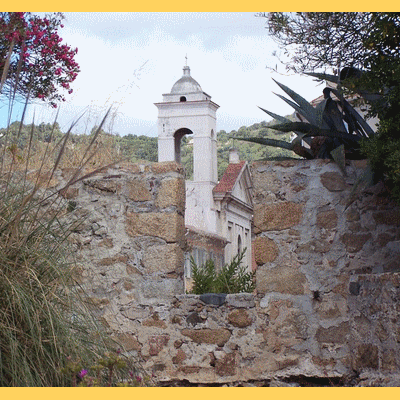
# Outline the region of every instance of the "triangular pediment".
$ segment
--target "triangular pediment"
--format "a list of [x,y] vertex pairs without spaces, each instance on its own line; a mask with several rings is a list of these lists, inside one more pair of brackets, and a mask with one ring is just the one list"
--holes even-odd
[[222,201],[227,195],[232,200],[236,200],[240,203],[252,208],[253,207],[252,198],[252,182],[249,167],[247,162],[242,161],[240,164],[229,164],[227,169],[219,184],[214,189],[214,199]]
[[233,186],[231,194],[232,197],[239,200],[244,203],[252,207],[252,195],[251,191],[252,189],[251,178],[249,168],[247,163],[246,163]]

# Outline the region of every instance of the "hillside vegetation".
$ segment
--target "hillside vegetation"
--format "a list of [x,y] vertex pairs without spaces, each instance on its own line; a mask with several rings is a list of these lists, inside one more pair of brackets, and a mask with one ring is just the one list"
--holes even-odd
[[[234,146],[238,149],[241,159],[249,161],[282,157],[294,157],[293,153],[287,150],[236,140],[235,137],[267,137],[290,141],[290,134],[278,132],[268,128],[277,121],[258,123],[229,132],[222,130],[217,133],[218,179],[222,176],[227,167],[229,158],[229,149]],[[34,127],[28,124],[22,125],[18,122],[13,122],[8,129],[0,129],[0,146],[6,146],[7,152],[18,162],[23,163],[26,158],[25,150],[28,146],[32,130],[34,130],[30,159],[31,168],[39,167],[47,146],[56,147],[60,145],[65,134],[61,130],[58,123],[52,124],[42,123]],[[103,131],[96,140],[97,154],[90,163],[90,167],[95,168],[102,164],[107,164],[121,160],[136,162],[143,160],[155,162],[158,157],[157,138],[143,135],[134,135],[130,134],[123,136],[113,135]],[[80,157],[93,136],[96,126],[89,135],[81,134],[70,134],[69,144],[66,150],[67,155],[64,159],[62,167],[73,167]],[[191,179],[193,175],[193,144],[190,136],[185,136],[182,141],[181,159],[186,171],[187,178]]]

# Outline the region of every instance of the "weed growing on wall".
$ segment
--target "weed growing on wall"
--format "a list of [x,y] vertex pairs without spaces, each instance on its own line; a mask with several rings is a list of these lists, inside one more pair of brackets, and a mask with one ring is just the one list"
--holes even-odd
[[241,265],[246,249],[243,250],[243,251],[235,256],[229,264],[225,264],[219,272],[216,271],[214,261],[210,259],[205,262],[205,264],[197,266],[192,256],[190,262],[191,262],[193,282],[193,287],[190,293],[194,294],[213,293],[226,293],[226,294],[247,292],[250,293],[254,291],[255,287],[255,272],[247,272],[247,268]]
[[121,355],[121,350],[106,352],[103,356],[98,358],[93,364],[88,364],[80,359],[75,360],[70,357],[67,358],[67,363],[61,372],[69,379],[70,386],[74,387],[78,386],[83,387],[136,387],[153,386],[152,378],[142,370],[138,369],[136,365],[128,358]]

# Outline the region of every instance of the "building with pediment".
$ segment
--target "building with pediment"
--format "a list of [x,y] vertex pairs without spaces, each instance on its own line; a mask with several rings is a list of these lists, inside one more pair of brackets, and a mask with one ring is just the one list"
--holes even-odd
[[247,249],[243,262],[251,270],[251,227],[253,210],[251,177],[248,162],[240,160],[237,150],[231,148],[228,167],[218,183],[217,158],[216,113],[219,106],[211,100],[211,96],[204,92],[198,82],[191,77],[189,66],[184,66],[183,75],[172,87],[171,92],[163,95],[163,101],[155,104],[158,109],[158,162],[173,161],[180,162],[182,136],[190,135],[193,143],[193,180],[186,180],[186,199],[185,222],[187,230],[187,239],[190,249],[185,260],[185,276],[190,281],[191,271],[189,258],[192,254],[198,266],[210,258],[214,260],[218,269],[228,262],[239,252],[245,248]]

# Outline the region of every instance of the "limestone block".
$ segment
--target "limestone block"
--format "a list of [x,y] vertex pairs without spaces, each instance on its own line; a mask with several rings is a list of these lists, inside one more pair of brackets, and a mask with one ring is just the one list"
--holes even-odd
[[378,322],[375,329],[375,333],[376,335],[379,339],[382,342],[386,341],[389,337],[389,334],[390,330],[388,331],[387,327],[384,326],[382,322]]
[[221,359],[217,359],[215,363],[215,371],[217,375],[222,376],[228,376],[235,375],[236,373],[236,359],[235,352],[231,352],[233,353],[224,354],[226,355]]
[[322,319],[332,319],[336,318],[345,317],[348,311],[347,306],[347,302],[342,296],[335,294],[328,294],[326,295],[322,295],[320,301],[314,301],[314,309],[318,315]]
[[173,244],[160,245],[152,246],[147,249],[143,256],[142,262],[146,273],[152,274],[153,273],[160,273],[183,272],[184,258],[184,254],[182,250],[178,244],[172,243]]
[[215,344],[222,347],[231,337],[231,332],[227,329],[222,328],[218,329],[184,329],[180,332],[185,336],[191,338],[194,342],[198,343]]
[[322,184],[325,188],[331,192],[341,191],[345,190],[346,186],[346,184],[344,180],[342,175],[336,172],[326,172],[322,174],[321,173],[320,179]]
[[139,201],[137,202],[147,201],[151,201],[152,197],[149,186],[144,180],[140,179],[133,179],[125,182],[123,192],[126,196],[128,198],[133,201]]
[[303,209],[303,205],[291,202],[283,202],[275,204],[256,204],[254,208],[254,230],[255,234],[266,231],[287,229],[299,224],[301,222]]
[[97,244],[99,248],[100,247],[113,248],[113,239],[111,238],[107,238],[103,239]]
[[186,317],[186,322],[187,324],[191,324],[193,326],[197,325],[199,323],[203,323],[207,320],[203,318],[195,311],[191,313]]
[[181,364],[185,359],[186,361],[187,356],[183,350],[179,348],[177,351],[176,355],[173,358],[172,356],[172,360],[173,364]]
[[120,191],[121,185],[120,183],[112,179],[94,179],[92,180],[86,180],[85,179],[84,184],[94,188],[99,191],[105,193],[116,193]]
[[179,242],[183,242],[185,232],[184,221],[184,217],[176,213],[164,213],[160,212],[140,213],[136,213],[128,209],[126,213],[126,224],[125,229],[127,234],[132,237],[143,236],[153,236],[161,238],[170,243]]
[[308,322],[305,316],[297,310],[284,310],[279,318],[268,325],[263,333],[265,344],[265,349],[274,353],[280,353],[289,351],[289,349],[307,339],[308,336],[307,329]]
[[185,206],[185,182],[183,178],[175,178],[167,180],[165,178],[162,182],[156,198],[155,205],[160,208],[165,208],[171,206],[176,206],[180,210],[184,210]]
[[142,171],[141,167],[143,166],[137,163],[126,162],[120,164],[122,170],[131,174],[140,174]]
[[250,293],[241,293],[239,294],[228,294],[226,297],[226,302],[228,306],[238,308],[251,308],[255,307],[255,304],[254,295]]
[[378,351],[378,347],[374,345],[370,344],[362,344],[357,347],[354,355],[353,364],[353,369],[357,371],[367,368],[378,369],[379,365]]
[[316,338],[318,342],[323,343],[346,344],[350,331],[349,322],[344,322],[336,326],[332,326],[328,328],[319,327],[316,333]]
[[359,212],[354,209],[349,209],[346,213],[346,220],[349,222],[355,222],[360,220],[360,216]]
[[161,328],[162,329],[166,329],[167,327],[165,321],[158,319],[151,318],[146,320],[145,319],[142,323],[142,326],[153,327]]
[[135,293],[137,300],[140,304],[147,305],[155,304],[159,301],[165,301],[172,298],[173,296],[184,292],[183,281],[180,279],[165,279],[157,280],[152,279],[150,280],[144,280],[139,284],[136,292]]
[[278,192],[281,187],[282,182],[278,178],[276,174],[272,172],[264,173],[260,173],[258,172],[253,175],[253,185],[255,194],[263,194],[265,195],[270,192]]
[[201,368],[198,366],[192,366],[187,365],[179,367],[178,371],[183,373],[184,376],[192,374],[198,374]]
[[283,160],[279,161],[275,161],[274,164],[275,166],[279,166],[285,168],[287,168],[294,167],[297,163],[298,165],[298,161],[296,160]]
[[176,172],[182,174],[183,174],[184,170],[183,166],[180,164],[172,161],[170,162],[150,163],[146,165],[145,170],[147,172],[151,172],[155,174],[162,174],[170,172]]
[[349,233],[345,233],[345,234],[341,236],[341,240],[344,244],[346,248],[346,250],[350,253],[354,253],[360,251],[364,245],[372,236],[370,233],[360,234]]
[[125,263],[128,261],[128,257],[126,255],[120,254],[118,254],[112,257],[107,257],[100,260],[99,259],[98,265],[101,266],[109,266],[118,263]]
[[138,341],[132,334],[128,333],[119,333],[115,335],[115,337],[116,341],[122,346],[125,351],[130,351],[134,350],[139,351],[141,350],[142,346]]
[[338,219],[337,214],[335,210],[328,210],[326,211],[321,211],[317,213],[317,218],[316,220],[318,228],[331,229],[336,228]]
[[134,281],[130,280],[132,279],[124,278],[123,281],[123,287],[125,291],[130,291],[134,289],[135,288]]
[[151,356],[155,356],[159,354],[162,349],[166,346],[169,340],[169,336],[167,335],[156,335],[150,337],[148,342],[149,348],[149,355]]
[[293,191],[297,193],[306,189],[308,185],[309,181],[309,177],[305,175],[300,173],[297,173],[290,177],[290,186]]
[[277,246],[274,241],[268,238],[264,237],[257,237],[253,242],[253,246],[252,244],[255,260],[258,265],[262,265],[273,261],[277,258],[279,251]]
[[258,268],[256,274],[256,288],[258,293],[262,293],[275,292],[296,295],[304,294],[304,288],[306,281],[305,275],[297,269],[286,266],[278,267],[270,269],[262,268]]
[[299,364],[300,358],[298,355],[290,355],[286,356],[280,356],[275,358],[275,361],[277,365],[277,370],[281,370],[292,367],[296,366]]
[[235,309],[230,312],[227,317],[229,323],[236,327],[243,328],[244,328],[252,324],[252,319],[247,311],[243,309]]
[[400,226],[400,209],[393,209],[391,210],[383,211],[379,211],[373,214],[374,221],[378,224],[382,224]]
[[382,364],[382,369],[386,371],[393,372],[398,371],[399,366],[399,362],[398,361],[399,357],[395,350],[393,349],[388,349],[384,350],[381,358]]
[[297,255],[304,252],[308,253],[312,252],[319,253],[326,253],[330,250],[331,246],[331,243],[327,242],[326,240],[318,239],[313,239],[308,242],[300,245],[299,245],[295,251]]

